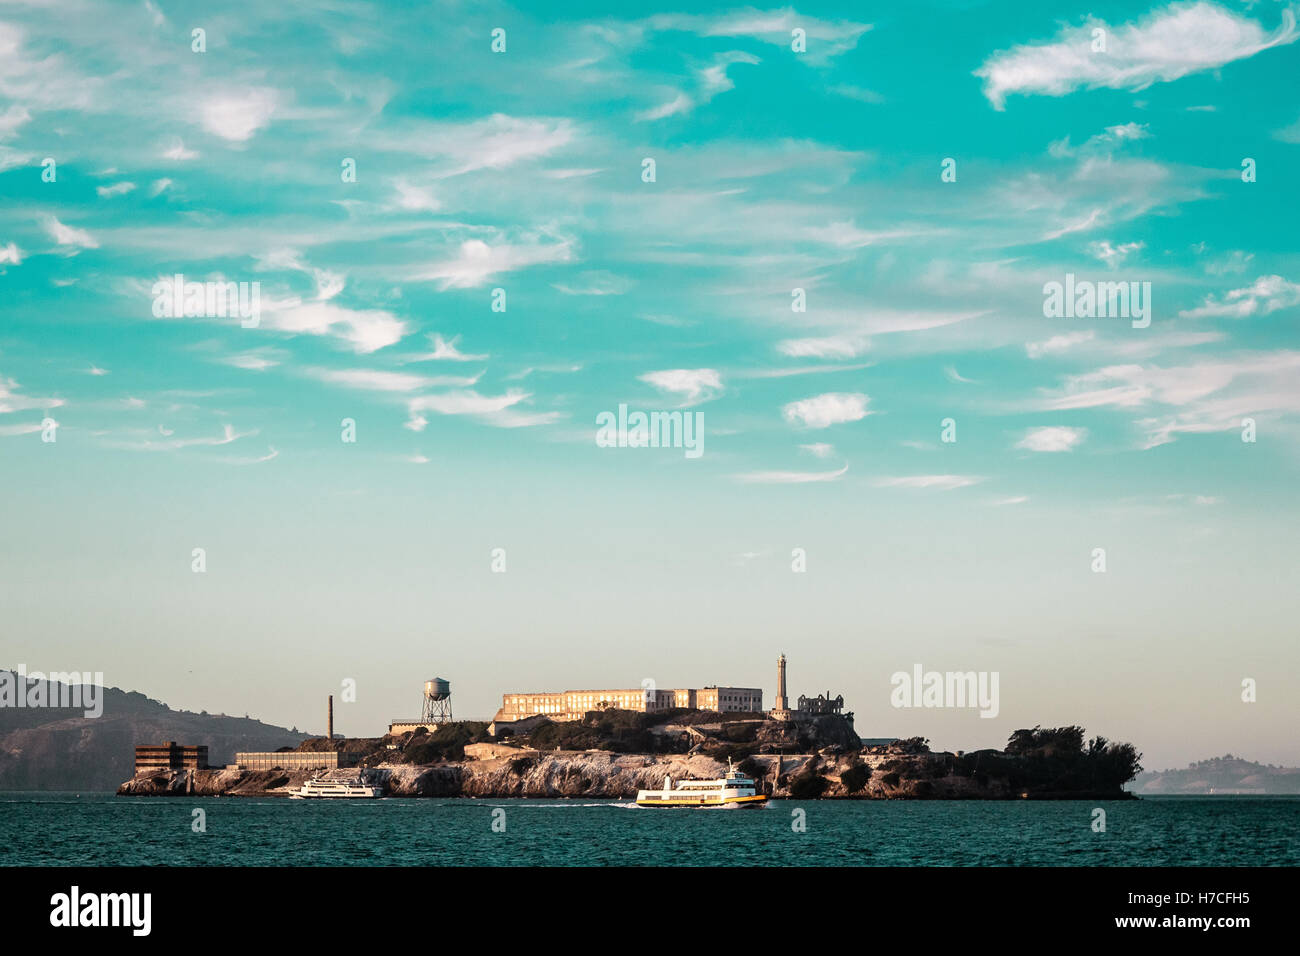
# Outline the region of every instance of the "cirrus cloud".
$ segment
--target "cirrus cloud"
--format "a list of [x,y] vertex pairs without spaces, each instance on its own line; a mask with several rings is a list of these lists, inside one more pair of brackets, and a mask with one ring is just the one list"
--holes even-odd
[[663,392],[675,394],[681,397],[683,406],[694,405],[717,397],[724,390],[720,375],[715,369],[702,368],[700,369],[679,369],[651,372],[639,376],[639,380],[651,385]]
[[[1080,88],[1141,90],[1157,82],[1169,82],[1199,71],[1215,69],[1273,47],[1293,43],[1298,36],[1295,16],[1289,8],[1282,11],[1282,24],[1270,37],[1259,23],[1204,0],[1193,3],[1175,3],[1148,15],[1143,22],[1115,27],[1093,18],[1081,26],[1064,29],[1053,43],[1023,44],[991,56],[974,74],[984,80],[984,94],[996,110],[1004,110],[1007,95],[1014,93],[1062,96]],[[1106,50],[1093,51],[1094,30],[1105,30]]]

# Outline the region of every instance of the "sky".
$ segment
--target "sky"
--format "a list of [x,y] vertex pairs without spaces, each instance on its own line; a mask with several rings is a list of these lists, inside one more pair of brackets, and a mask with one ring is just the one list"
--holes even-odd
[[[1297,254],[1300,40],[1295,7],[1277,3],[936,3],[632,8],[622,4],[207,4],[6,1],[0,13],[0,664],[92,673],[180,708],[239,714],[322,733],[326,694],[336,694],[336,730],[365,737],[419,711],[422,680],[448,678],[456,717],[490,718],[505,692],[617,687],[758,686],[772,704],[777,655],[788,655],[790,695],[843,694],[863,737],[923,735],[947,750],[999,746],[1016,727],[1072,724],[1137,746],[1153,770],[1229,752],[1264,762],[1300,765],[1296,497],[1300,458],[1300,258]],[[999,674],[999,711],[891,706],[891,675],[915,668]],[[703,450],[598,445],[597,418],[620,409],[700,416]],[[256,317],[158,306],[175,275],[189,282],[257,284]],[[1121,283],[1141,294],[1145,318],[1049,309],[1050,284]]]

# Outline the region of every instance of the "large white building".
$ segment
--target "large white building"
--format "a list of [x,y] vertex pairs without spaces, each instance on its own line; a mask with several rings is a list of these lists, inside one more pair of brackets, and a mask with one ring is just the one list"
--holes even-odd
[[506,693],[494,720],[508,722],[540,715],[559,721],[581,719],[587,712],[606,709],[619,709],[650,713],[676,708],[716,711],[720,713],[762,712],[762,689],[711,686],[702,688],[665,689],[645,688],[574,690],[555,692]]

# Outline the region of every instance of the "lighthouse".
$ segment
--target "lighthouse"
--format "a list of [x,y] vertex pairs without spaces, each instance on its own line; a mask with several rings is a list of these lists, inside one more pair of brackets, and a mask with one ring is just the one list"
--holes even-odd
[[782,720],[789,720],[790,715],[786,685],[786,660],[785,655],[781,654],[778,659],[777,666],[777,680],[775,704],[770,714],[771,719]]

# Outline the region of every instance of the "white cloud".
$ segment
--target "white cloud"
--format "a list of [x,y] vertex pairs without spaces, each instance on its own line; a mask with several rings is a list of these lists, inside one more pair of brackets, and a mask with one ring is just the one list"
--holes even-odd
[[703,368],[701,369],[680,369],[651,372],[639,376],[639,380],[654,386],[661,391],[671,393],[681,397],[683,406],[693,405],[716,398],[723,390],[720,374],[714,369]]
[[0,140],[11,138],[15,135],[20,127],[30,121],[32,115],[26,108],[18,104],[11,104],[5,112],[0,114]]
[[1026,351],[1029,358],[1036,359],[1048,355],[1058,354],[1082,343],[1092,341],[1095,337],[1095,332],[1091,330],[1059,334],[1041,342],[1026,344]]
[[747,53],[733,51],[720,56],[715,64],[700,71],[701,84],[706,98],[710,99],[720,93],[734,89],[735,84],[728,75],[727,70],[731,65],[738,64],[757,65],[761,62],[759,58]]
[[59,245],[86,248],[98,248],[98,243],[87,231],[64,225],[56,218],[48,215],[43,222],[47,232]]
[[263,302],[261,327],[297,334],[333,335],[345,340],[357,353],[370,353],[400,341],[407,331],[407,323],[385,310],[354,310],[326,301],[304,301],[296,297],[287,300]]
[[869,345],[869,339],[864,335],[851,333],[812,338],[790,339],[778,343],[777,348],[784,355],[797,358],[852,358],[861,354]]
[[202,124],[209,132],[231,142],[243,142],[248,140],[260,129],[268,125],[278,106],[279,96],[275,90],[268,88],[251,88],[243,91],[222,93],[209,98],[201,107]]
[[429,336],[434,350],[430,353],[414,357],[415,361],[437,360],[456,361],[484,361],[491,357],[487,354],[466,354],[459,351],[457,344],[460,340],[460,336],[455,337],[449,341],[439,334],[434,333]]
[[675,98],[656,107],[637,113],[635,117],[638,121],[653,121],[688,112],[694,107],[694,101],[684,93],[679,92]]
[[1209,275],[1219,276],[1233,274],[1239,274],[1244,273],[1255,257],[1254,253],[1248,253],[1243,250],[1233,250],[1228,255],[1206,262],[1204,271]]
[[1090,243],[1088,249],[1089,253],[1112,269],[1116,268],[1121,264],[1133,253],[1145,249],[1145,243],[1140,241],[1114,245],[1108,240],[1101,240]]
[[41,423],[31,423],[27,424],[10,424],[0,425],[0,437],[13,437],[42,431],[43,427]]
[[398,193],[397,207],[410,211],[425,211],[432,212],[437,211],[441,208],[442,204],[433,193],[431,189],[414,185],[405,180],[399,179],[394,182],[394,186]]
[[761,63],[759,58],[748,53],[733,51],[719,55],[714,65],[695,71],[698,91],[694,97],[678,90],[674,98],[656,107],[637,113],[635,117],[638,121],[653,121],[690,112],[697,105],[706,104],[718,95],[734,88],[735,84],[728,75],[727,69],[736,63],[754,65]]
[[264,371],[282,364],[270,351],[263,349],[257,349],[231,355],[221,359],[222,363],[238,368],[254,371]]
[[64,405],[64,401],[60,399],[46,398],[39,398],[18,394],[21,387],[15,380],[0,377],[0,414],[4,414],[35,409],[48,409]]
[[494,113],[491,117],[467,123],[431,123],[401,124],[389,130],[376,131],[372,138],[374,147],[396,150],[440,161],[436,173],[440,179],[485,169],[502,169],[530,160],[542,158],[567,145],[574,139],[574,128],[568,120],[522,119]]
[[787,422],[810,428],[825,428],[835,424],[857,421],[871,414],[866,408],[870,397],[861,393],[827,393],[822,395],[789,403],[782,408],[783,416]]
[[250,457],[227,457],[220,459],[223,463],[238,465],[248,465],[257,464],[272,460],[279,456],[279,451],[272,446],[268,446],[268,453],[262,456]]
[[1239,319],[1257,315],[1268,315],[1278,310],[1300,304],[1300,284],[1293,283],[1277,275],[1258,277],[1251,286],[1229,291],[1220,300],[1209,295],[1201,306],[1180,312],[1178,317],[1185,318],[1223,317]]
[[[1063,29],[1054,43],[1021,45],[990,57],[974,74],[984,79],[984,93],[995,109],[1004,110],[1007,95],[1017,93],[1062,96],[1080,88],[1143,89],[1158,81],[1169,82],[1195,72],[1217,68],[1275,46],[1293,43],[1297,38],[1295,15],[1288,9],[1283,10],[1281,27],[1270,37],[1258,22],[1203,1],[1192,3],[1175,3],[1148,15],[1142,22],[1113,28],[1094,18],[1081,26]],[[1106,51],[1092,51],[1094,28],[1106,29]]]
[[182,140],[178,138],[174,138],[162,154],[164,158],[175,161],[187,161],[195,159],[199,157],[199,153],[186,148]]
[[109,198],[120,195],[124,195],[132,191],[136,188],[134,183],[123,181],[107,186],[103,186],[97,187],[97,192],[100,197],[105,198]]
[[734,476],[738,480],[745,483],[776,484],[791,484],[817,482],[824,482],[837,480],[848,472],[848,464],[837,470],[826,472],[779,471],[764,471],[739,474]]
[[1044,241],[1054,240],[1066,235],[1091,229],[1102,222],[1103,214],[1102,209],[1093,209],[1086,217],[1068,222],[1058,228],[1049,231],[1042,236]]
[[1084,441],[1087,435],[1087,429],[1061,426],[1030,428],[1015,446],[1016,448],[1036,452],[1067,452],[1072,450]]
[[790,8],[768,11],[747,8],[720,14],[657,14],[642,22],[644,26],[657,31],[685,31],[708,37],[745,37],[772,44],[789,50],[793,29],[798,28],[804,30],[807,40],[806,56],[810,62],[821,63],[855,48],[861,36],[872,29],[872,25],[847,21],[828,21],[800,14]]
[[22,258],[22,253],[15,243],[11,242],[6,246],[0,247],[0,265],[10,264],[15,265],[21,264]]
[[531,399],[531,393],[512,389],[499,396],[486,396],[471,390],[456,391],[415,397],[408,402],[410,417],[405,426],[416,431],[422,430],[427,422],[421,412],[432,411],[442,415],[469,416],[499,427],[521,427],[551,424],[563,417],[557,412],[530,413],[517,410],[516,406]]
[[1150,138],[1149,124],[1130,123],[1106,127],[1103,132],[1092,136],[1081,147],[1071,147],[1069,136],[1049,144],[1048,154],[1056,158],[1062,158],[1083,155],[1112,155],[1123,143]]
[[819,458],[828,458],[834,454],[834,446],[827,443],[813,443],[798,446],[803,450]]
[[807,226],[802,232],[803,237],[809,240],[843,249],[856,249],[879,243],[918,236],[925,233],[913,228],[871,231],[859,229],[853,221],[837,221],[824,226]]
[[[879,335],[926,331],[958,323],[981,316],[983,312],[953,312],[873,309],[866,315],[847,310],[823,313],[823,322],[840,329],[824,336],[782,340],[777,345],[777,350],[790,357],[841,358],[853,358],[868,350],[872,336]],[[946,286],[949,282],[945,279],[940,283]]]
[[878,93],[869,89],[847,84],[837,84],[829,88],[828,92],[836,95],[866,103],[879,104],[885,102],[885,97]]
[[483,240],[472,239],[462,242],[458,256],[416,274],[415,279],[437,281],[441,289],[478,287],[497,274],[514,271],[541,264],[571,261],[573,254],[570,241],[511,244],[502,241],[493,247]]
[[482,375],[462,377],[452,376],[425,376],[395,371],[366,369],[340,369],[336,370],[315,368],[307,370],[307,374],[327,383],[365,390],[407,393],[435,387],[452,387],[463,388],[475,385]]
[[[257,430],[237,432],[232,424],[224,424],[220,435],[189,438],[169,438],[165,441],[156,440],[151,431],[145,432],[138,438],[127,440],[112,439],[105,443],[109,446],[133,450],[152,451],[178,450],[193,447],[210,447],[231,444],[239,439],[257,434]],[[166,437],[174,433],[159,426],[159,432]]]
[[552,287],[567,295],[588,295],[592,296],[619,295],[626,293],[633,285],[633,281],[603,270],[582,272],[575,283],[553,283]]
[[1172,441],[1177,434],[1221,431],[1241,427],[1242,418],[1300,414],[1300,391],[1295,384],[1300,378],[1300,352],[1294,351],[1250,352],[1239,356],[1175,367],[1133,364],[1115,365],[1067,378],[1062,389],[1049,394],[1036,405],[1040,410],[1063,410],[1106,407],[1125,409],[1166,406],[1174,410],[1141,418],[1134,423],[1146,433],[1143,447],[1149,448]]
[[983,477],[958,475],[923,475],[919,476],[910,476],[882,478],[875,483],[877,487],[895,487],[925,489],[936,488],[942,490],[952,490],[973,485],[983,480]]

